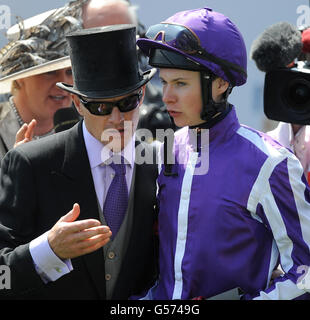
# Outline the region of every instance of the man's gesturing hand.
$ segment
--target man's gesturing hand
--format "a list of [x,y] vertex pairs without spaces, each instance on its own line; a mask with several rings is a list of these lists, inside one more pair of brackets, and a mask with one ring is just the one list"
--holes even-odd
[[90,219],[75,221],[78,217],[80,213],[80,208],[78,204],[74,204],[73,209],[64,216],[60,218],[50,231],[48,234],[48,241],[51,248],[60,259],[69,259],[77,257],[94,251],[105,245],[109,240],[112,234],[108,226],[101,225],[100,221],[95,219]]

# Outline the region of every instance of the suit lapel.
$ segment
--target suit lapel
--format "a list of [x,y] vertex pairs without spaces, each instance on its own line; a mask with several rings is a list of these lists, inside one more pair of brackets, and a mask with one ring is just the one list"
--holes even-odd
[[[96,194],[87,153],[83,136],[82,127],[82,122],[81,122],[73,128],[72,134],[68,135],[65,144],[64,162],[60,174],[64,177],[67,182],[66,188],[71,188],[72,192],[65,192],[70,197],[65,201],[70,203],[71,209],[75,202],[79,203],[81,211],[80,213],[79,220],[93,218],[99,220],[99,214]],[[104,259],[103,250],[99,249],[92,253],[81,257],[83,259],[93,281],[102,299],[105,299],[105,282]]]

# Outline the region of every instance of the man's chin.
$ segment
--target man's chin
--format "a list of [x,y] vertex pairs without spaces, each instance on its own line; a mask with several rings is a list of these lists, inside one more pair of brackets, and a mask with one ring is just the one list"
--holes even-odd
[[102,143],[108,148],[114,152],[119,152],[124,149],[127,144],[131,141],[133,134],[132,126],[128,127],[125,126],[125,128],[119,129],[106,129],[106,130],[102,132],[101,139]]
[[124,137],[124,135],[120,136],[122,137],[118,136],[114,137],[107,140],[101,140],[105,146],[106,147],[112,151],[113,153],[117,153],[123,150],[125,147],[129,142],[131,140],[130,137]]

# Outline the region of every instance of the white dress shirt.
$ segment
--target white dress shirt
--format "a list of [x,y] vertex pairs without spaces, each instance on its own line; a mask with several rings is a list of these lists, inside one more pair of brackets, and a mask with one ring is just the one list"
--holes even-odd
[[[108,165],[106,165],[110,160],[113,155],[109,149],[107,148],[99,141],[90,134],[86,128],[86,127],[83,121],[83,133],[87,152],[90,164],[92,175],[97,196],[101,209],[103,209],[104,199],[106,198],[107,192],[112,181],[114,176],[114,170]],[[128,190],[129,191],[131,183],[133,171],[135,156],[135,151],[134,147],[135,137],[125,146],[125,147],[120,154],[116,154],[124,157],[126,165],[126,179]]]

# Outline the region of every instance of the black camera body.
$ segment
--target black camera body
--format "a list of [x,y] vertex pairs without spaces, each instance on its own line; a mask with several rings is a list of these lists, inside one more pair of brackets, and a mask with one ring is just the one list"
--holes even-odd
[[272,120],[303,125],[310,125],[310,62],[306,61],[299,61],[294,68],[280,68],[267,72],[265,77],[264,96],[264,112],[267,117]]

